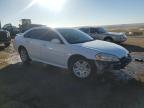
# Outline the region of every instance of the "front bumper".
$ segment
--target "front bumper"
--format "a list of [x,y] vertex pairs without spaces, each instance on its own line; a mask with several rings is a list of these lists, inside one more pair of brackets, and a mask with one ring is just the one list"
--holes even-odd
[[124,69],[132,60],[132,58],[129,54],[128,57],[125,57],[121,58],[119,62],[115,62],[111,63],[113,69],[116,70]]
[[100,61],[96,61],[95,63],[98,68],[100,67],[102,71],[103,70],[118,70],[123,69],[132,61],[132,57],[129,55],[126,57],[124,57],[119,60],[119,62],[112,62]]

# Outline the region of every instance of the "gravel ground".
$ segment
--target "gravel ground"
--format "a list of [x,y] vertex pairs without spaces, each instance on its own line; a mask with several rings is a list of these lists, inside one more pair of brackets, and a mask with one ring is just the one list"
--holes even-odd
[[[137,58],[144,59],[144,52],[133,52],[131,53],[133,60],[134,61],[125,68],[125,69],[118,71],[113,71],[114,74],[115,72],[117,76],[119,73],[124,73],[128,74],[131,78],[134,78],[139,81],[144,82],[144,63],[142,62],[136,62],[135,59]],[[7,65],[11,64],[15,64],[21,62],[19,55],[13,48],[12,44],[9,48],[5,49],[5,51],[1,52],[0,53],[1,57],[0,55],[0,68],[6,67]],[[130,50],[132,49],[130,48],[129,48]]]
[[[35,62],[27,66],[22,65],[18,54],[14,50],[12,46],[11,47],[4,49],[1,45],[0,50],[0,108],[144,108],[144,90],[143,83],[139,83],[144,81],[144,63],[136,62],[134,61],[126,67],[126,69],[110,72],[113,74],[105,75],[101,80],[93,79],[87,81],[83,81],[73,78],[70,73],[65,70]],[[133,47],[135,45],[127,45],[123,45],[132,52],[133,59],[140,58],[144,57],[144,52],[142,47],[137,46]],[[134,81],[135,78],[138,82]]]

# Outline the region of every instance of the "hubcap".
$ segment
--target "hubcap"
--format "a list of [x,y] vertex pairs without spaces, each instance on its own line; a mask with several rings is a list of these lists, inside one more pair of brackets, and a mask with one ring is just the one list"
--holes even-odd
[[21,59],[24,63],[27,59],[27,52],[26,51],[22,49],[21,52],[20,57],[21,55]]
[[83,60],[80,60],[78,61],[74,64],[73,69],[75,75],[80,78],[86,78],[90,75],[91,71],[91,67],[89,63]]

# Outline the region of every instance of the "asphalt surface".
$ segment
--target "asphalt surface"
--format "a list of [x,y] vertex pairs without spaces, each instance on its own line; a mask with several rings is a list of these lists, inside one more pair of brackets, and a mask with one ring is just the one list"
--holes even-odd
[[144,89],[143,84],[138,82],[132,77],[121,71],[115,75],[110,73],[105,75],[100,79],[95,78],[88,80],[81,80],[77,79],[71,75],[71,73],[66,70],[43,64],[34,62],[28,65],[24,65],[20,62],[19,57],[13,50],[9,51],[9,48],[4,50],[4,49],[0,51],[0,56],[2,56],[1,53],[9,54],[10,62],[0,69],[0,108],[144,108]]

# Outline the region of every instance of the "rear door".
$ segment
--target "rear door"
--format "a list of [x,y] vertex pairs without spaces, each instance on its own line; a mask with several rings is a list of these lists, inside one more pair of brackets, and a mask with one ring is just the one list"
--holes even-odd
[[35,29],[33,30],[32,30],[24,35],[25,39],[25,43],[26,49],[27,49],[29,54],[32,59],[40,60],[41,58],[41,54],[42,44],[42,40],[41,39],[46,31],[46,29]]

